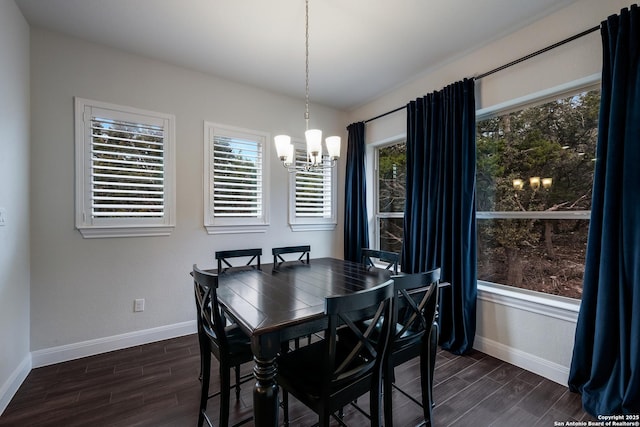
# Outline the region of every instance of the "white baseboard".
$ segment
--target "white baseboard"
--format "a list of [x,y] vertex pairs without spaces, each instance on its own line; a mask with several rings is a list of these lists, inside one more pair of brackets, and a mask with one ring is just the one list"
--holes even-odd
[[566,386],[568,383],[569,367],[558,364],[523,351],[489,339],[476,335],[474,342],[474,349],[482,352],[537,374],[557,383]]
[[0,415],[2,414],[21,385],[28,375],[32,368],[32,358],[30,354],[28,354],[0,388]]
[[196,333],[196,320],[185,322],[117,335],[70,344],[38,350],[31,352],[31,359],[33,368],[40,367],[98,354],[121,349],[186,335]]

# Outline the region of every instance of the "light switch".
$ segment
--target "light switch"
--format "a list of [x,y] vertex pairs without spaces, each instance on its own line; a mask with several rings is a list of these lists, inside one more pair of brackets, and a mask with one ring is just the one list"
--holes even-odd
[[0,208],[0,226],[5,226],[7,222],[7,213],[5,208]]

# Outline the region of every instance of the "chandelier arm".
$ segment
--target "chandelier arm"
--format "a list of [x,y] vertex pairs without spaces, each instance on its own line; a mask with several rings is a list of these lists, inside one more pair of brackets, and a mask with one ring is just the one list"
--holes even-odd
[[[295,163],[287,165],[284,161],[282,162],[287,171],[291,173],[298,172],[315,172],[324,170],[328,170],[334,168],[337,164],[337,158],[332,158],[324,155],[321,161],[317,163],[311,163],[307,162],[300,165],[296,165]],[[328,164],[324,162],[328,160]]]

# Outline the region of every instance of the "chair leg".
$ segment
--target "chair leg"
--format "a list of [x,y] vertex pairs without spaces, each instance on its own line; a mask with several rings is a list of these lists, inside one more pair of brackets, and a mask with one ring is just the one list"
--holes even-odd
[[230,392],[231,380],[230,369],[229,365],[221,360],[220,363],[220,370],[219,368],[221,382],[220,387],[220,418],[219,423],[220,427],[227,427],[229,423],[230,401]]
[[394,381],[394,369],[393,365],[392,360],[389,360],[387,368],[384,374],[383,385],[384,418],[385,422],[385,427],[393,427],[393,412],[392,385]]
[[423,414],[426,427],[431,425],[432,410],[431,397],[431,377],[430,373],[431,363],[428,359],[426,364],[421,361],[421,378],[422,404]]
[[288,393],[286,390],[282,389],[282,400],[284,417],[284,426],[287,427],[289,426],[288,402]]
[[[372,389],[376,391],[375,393],[370,392],[370,419],[372,427],[381,427],[381,412],[380,414],[381,406],[381,398],[382,386],[379,381],[374,381]],[[386,419],[385,421],[385,427],[387,426]],[[386,417],[386,410],[385,415]]]
[[201,358],[200,359],[200,367],[199,380],[202,381],[203,377],[204,366],[203,355],[208,352],[210,352],[208,347],[203,337],[204,332],[201,331],[200,318],[198,318],[198,338]]
[[236,364],[235,369],[235,382],[236,386],[235,387],[236,395],[236,399],[239,400],[240,396],[241,387],[240,374],[240,366]]
[[429,356],[430,367],[429,376],[429,398],[430,406],[434,408],[435,404],[433,398],[433,382],[434,376],[436,355],[438,342],[439,338],[439,326],[437,322],[434,322],[431,329],[430,341],[429,342],[430,347]]
[[427,427],[432,425],[433,396],[433,377],[434,373],[438,330],[437,324],[434,323],[431,329],[427,348],[422,351],[420,363],[421,377],[422,404],[423,408],[424,418]]
[[320,411],[319,418],[318,426],[321,427],[329,427],[330,425],[331,415],[330,413],[326,413],[326,409],[323,409],[323,411]]
[[201,353],[201,394],[199,411],[198,422],[198,427],[202,427],[204,422],[205,417],[205,413],[207,406],[209,389],[210,377],[211,353],[208,351]]

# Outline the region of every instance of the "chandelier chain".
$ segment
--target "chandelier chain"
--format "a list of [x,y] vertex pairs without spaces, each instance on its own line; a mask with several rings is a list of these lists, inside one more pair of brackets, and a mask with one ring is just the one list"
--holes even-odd
[[306,130],[310,129],[309,128],[309,0],[306,0],[305,30],[306,37],[305,38],[305,49],[306,47],[305,56],[305,74],[306,78],[305,87],[305,110]]

